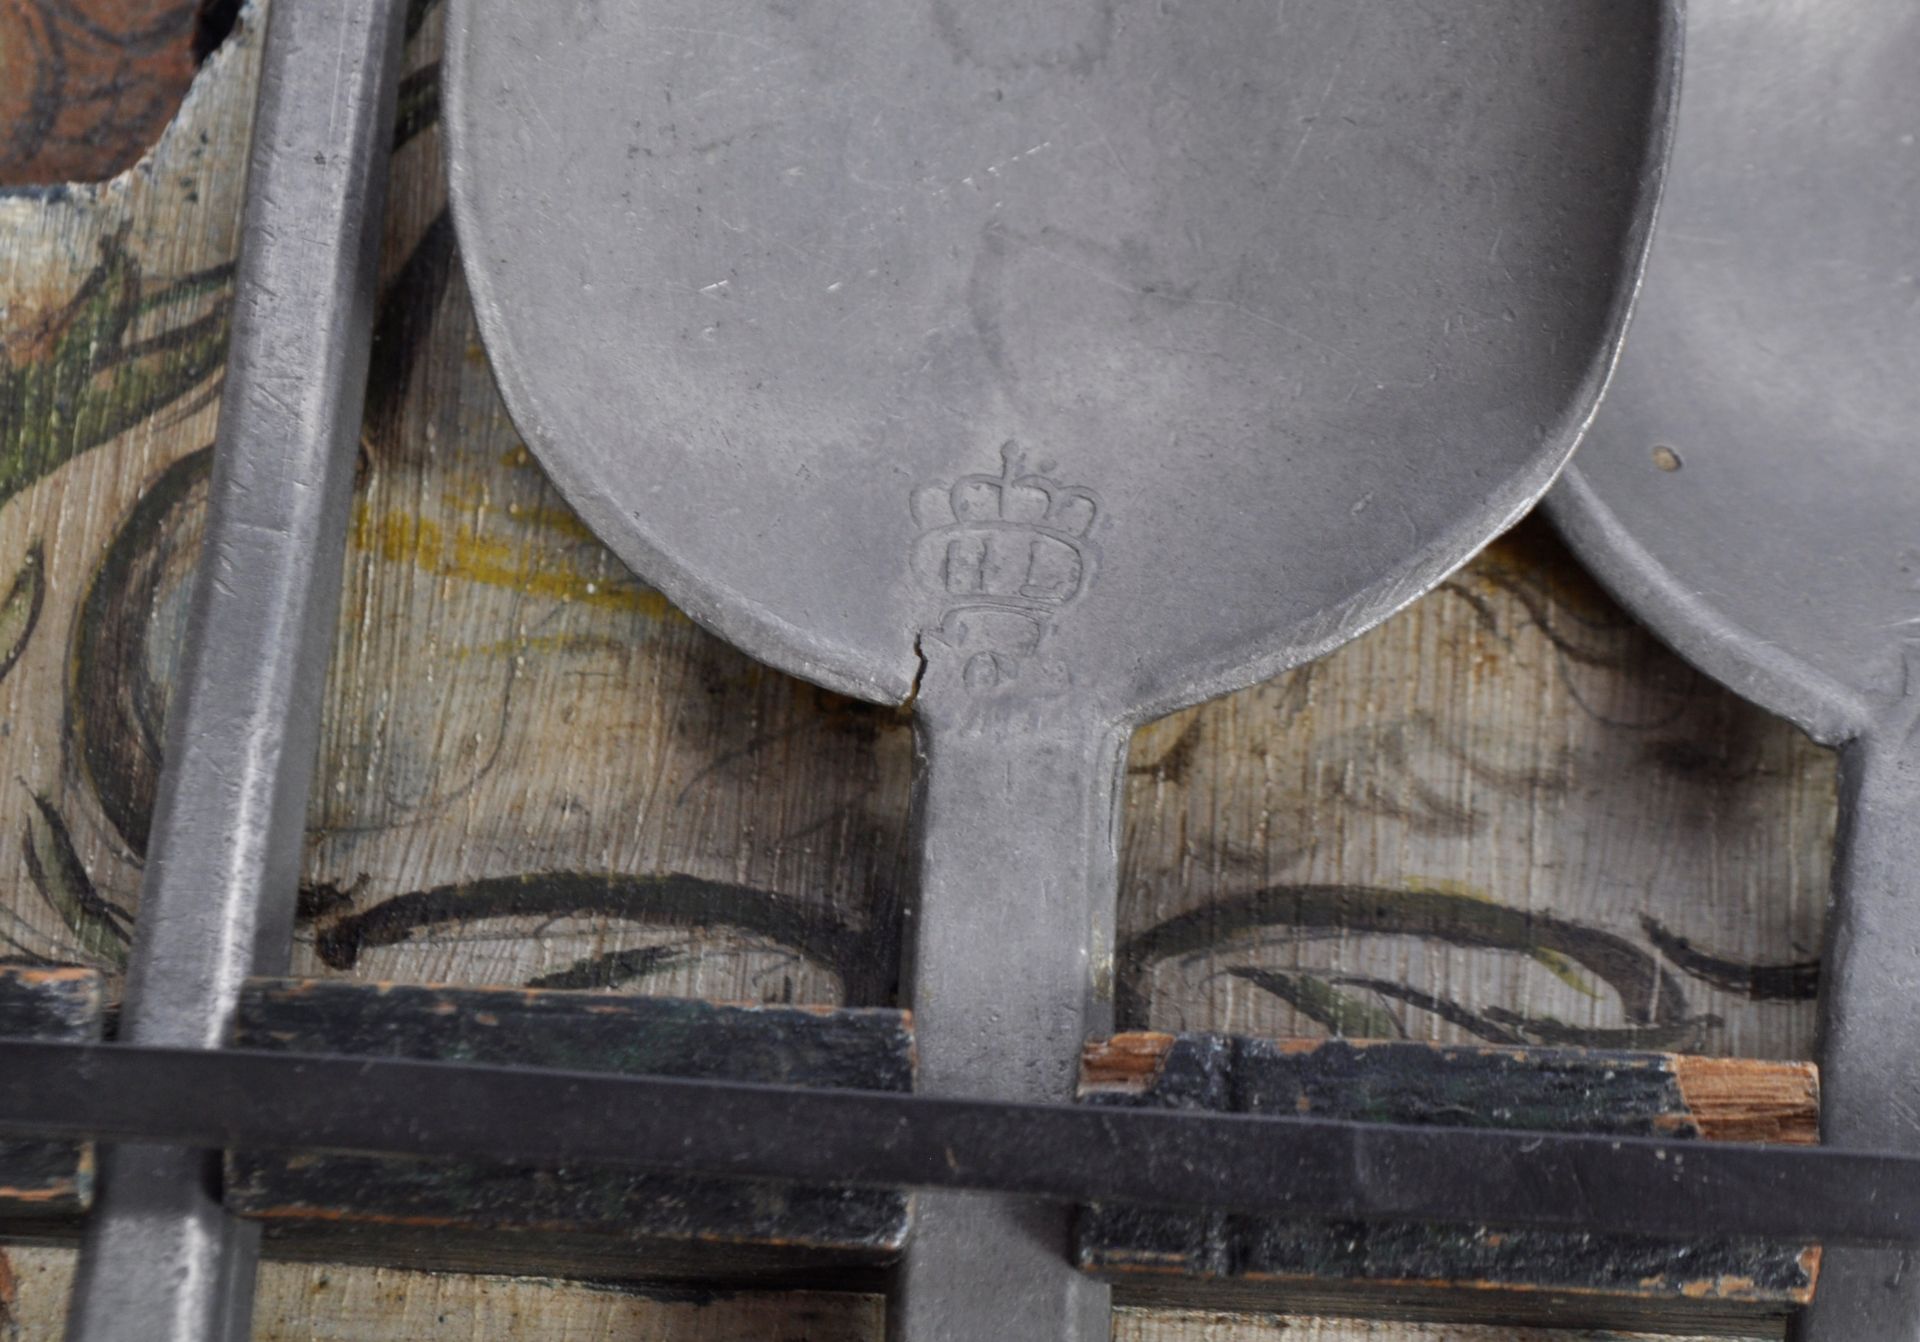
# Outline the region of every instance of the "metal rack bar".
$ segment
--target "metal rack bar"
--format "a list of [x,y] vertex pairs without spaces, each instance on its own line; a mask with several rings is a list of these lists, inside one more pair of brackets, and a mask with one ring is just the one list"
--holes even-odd
[[1710,1235],[1876,1245],[1920,1240],[1920,1157],[1800,1147],[1405,1125],[1245,1114],[1016,1103],[398,1059],[0,1040],[0,1132],[138,1137],[246,1149],[326,1148],[392,1154],[479,1157],[539,1165],[594,1163],[741,1177],[1001,1192],[1071,1202],[1112,1201],[1342,1220],[1387,1219],[1530,1226],[1675,1237]]
[[[121,1037],[136,1044],[203,1051],[223,1044],[243,978],[284,965],[289,953],[307,796],[315,760],[324,676],[338,610],[344,536],[365,387],[403,7],[393,0],[279,0],[272,6],[250,155],[247,200],[208,522],[160,786],[121,1023]],[[246,1336],[258,1233],[224,1215],[218,1199],[217,1166],[207,1152],[141,1142],[104,1151],[67,1332],[75,1342],[185,1342]]]

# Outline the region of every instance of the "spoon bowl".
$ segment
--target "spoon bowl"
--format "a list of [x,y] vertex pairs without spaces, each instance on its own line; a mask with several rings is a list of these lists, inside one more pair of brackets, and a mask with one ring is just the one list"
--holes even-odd
[[[1086,500],[1088,567],[1070,605],[1045,617],[1044,650],[1116,714],[1138,719],[1229,690],[1324,652],[1418,594],[1525,509],[1557,469],[1598,393],[1630,294],[1666,71],[1659,4],[1514,0],[1227,7],[1172,3],[795,6],[667,0],[573,11],[464,0],[449,31],[452,188],[469,279],[497,378],[530,445],[577,510],[615,550],[695,617],[773,665],[867,699],[903,701],[920,673],[915,640],[946,623],[953,592],[925,568],[926,533],[950,522],[909,507],[920,491],[1010,470]],[[1041,495],[1010,493],[1005,516],[952,519],[1022,527]]]

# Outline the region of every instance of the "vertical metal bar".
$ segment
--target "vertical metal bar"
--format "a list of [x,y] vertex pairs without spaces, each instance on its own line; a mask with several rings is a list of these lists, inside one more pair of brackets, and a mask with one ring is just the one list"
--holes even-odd
[[[135,1044],[217,1049],[225,1040],[244,978],[284,967],[289,957],[308,790],[315,762],[325,669],[337,617],[345,530],[366,381],[403,7],[397,0],[273,0],[266,35],[209,514],[156,808],[120,1031]],[[103,1152],[98,1199],[85,1241],[67,1331],[73,1342],[199,1342],[248,1336],[258,1233],[222,1212],[215,1157],[175,1148],[127,1144]]]
[[[1820,1023],[1821,1140],[1830,1145],[1908,1153],[1920,1150],[1920,1118],[1914,1098],[1920,1077],[1920,904],[1915,862],[1920,846],[1920,701],[1910,697],[1841,751],[1838,833],[1819,994]],[[1920,1337],[1920,1251],[1907,1245],[1889,1248],[1826,1248],[1813,1301],[1791,1330],[1795,1342],[1909,1342]]]

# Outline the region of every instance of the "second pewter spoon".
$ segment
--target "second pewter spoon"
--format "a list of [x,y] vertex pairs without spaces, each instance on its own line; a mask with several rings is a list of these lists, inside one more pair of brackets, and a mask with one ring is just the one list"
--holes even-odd
[[[1133,725],[1323,655],[1425,591],[1526,510],[1566,458],[1603,387],[1641,266],[1676,63],[1676,24],[1664,0],[1416,0],[1229,5],[1171,0],[654,1],[557,7],[459,0],[449,13],[447,125],[453,206],[480,325],[515,424],[573,506],[617,553],[694,617],[762,660],[837,690],[915,708],[919,861],[907,970],[923,1092],[1047,1101],[1071,1097],[1083,1039],[1110,1027],[1119,778]],[[1109,1336],[1108,1288],[1069,1266],[1067,1213],[1019,1199],[924,1193],[890,1306],[890,1335],[906,1342],[1089,1342]]]
[[[1910,0],[1696,0],[1689,6],[1688,67],[1671,180],[1638,312],[1589,442],[1553,498],[1556,519],[1582,558],[1629,607],[1684,656],[1731,688],[1840,750],[1840,833],[1820,981],[1822,1140],[1860,1150],[1920,1151],[1920,527],[1920,8]],[[1828,1249],[1813,1300],[1798,1327],[1804,1342],[1911,1342],[1920,1336],[1920,1267],[1909,1250]]]

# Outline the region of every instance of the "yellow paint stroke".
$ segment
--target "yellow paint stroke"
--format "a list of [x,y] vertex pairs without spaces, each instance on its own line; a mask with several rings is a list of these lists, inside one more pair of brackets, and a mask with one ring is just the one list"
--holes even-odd
[[441,501],[448,510],[455,512],[477,509],[485,509],[502,512],[516,524],[551,533],[571,541],[588,543],[598,547],[602,544],[588,526],[569,508],[562,506],[528,506],[510,502],[502,508],[494,503],[485,489],[449,489],[442,492]]
[[[368,502],[356,502],[350,541],[355,549],[377,554],[387,562],[409,566],[439,576],[511,589],[542,598],[640,614],[658,620],[686,619],[662,594],[631,579],[589,577],[558,556],[527,545],[482,537],[472,526],[463,525],[451,531],[428,519],[397,512],[376,514]],[[559,513],[559,509],[539,509],[538,513]],[[581,525],[567,513],[571,526]]]
[[[1558,952],[1536,946],[1524,952],[1566,985],[1589,998],[1597,1000],[1603,995],[1579,972],[1575,962]],[[1457,880],[1409,876],[1403,879],[1407,890],[1416,893],[1429,893],[1494,905],[1499,904],[1490,894]]]

